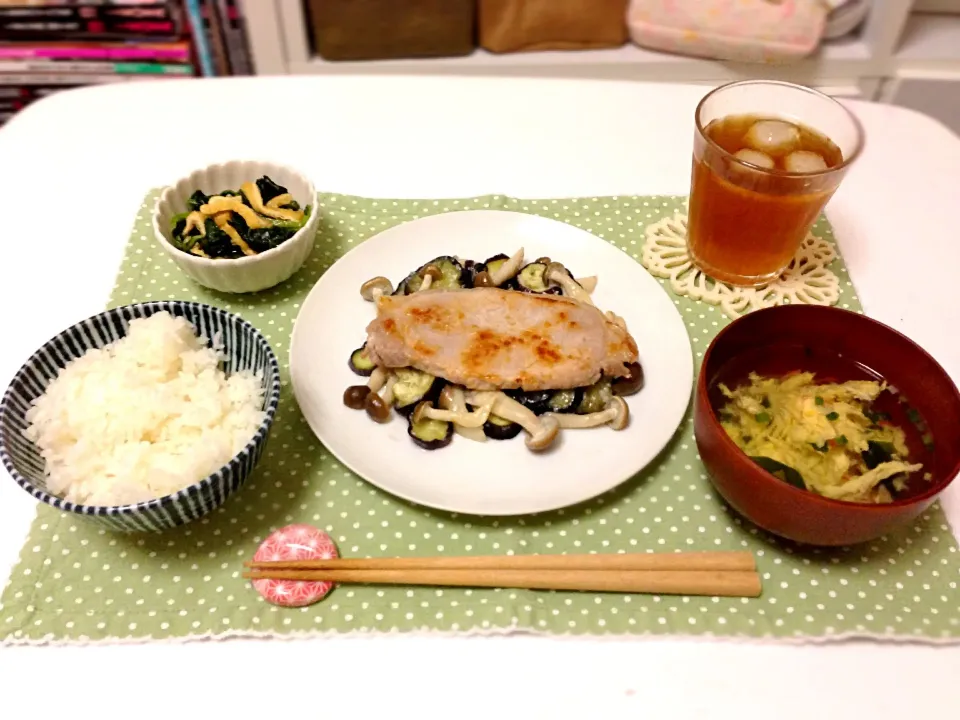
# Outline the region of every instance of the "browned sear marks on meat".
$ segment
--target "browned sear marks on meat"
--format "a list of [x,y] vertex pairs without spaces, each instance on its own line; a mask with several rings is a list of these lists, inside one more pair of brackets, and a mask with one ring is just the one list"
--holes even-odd
[[487,330],[480,330],[472,335],[461,355],[461,361],[465,367],[478,370],[486,366],[500,353],[513,348],[529,350],[542,363],[550,365],[559,362],[563,357],[560,348],[535,330],[525,330],[518,335],[506,335]]
[[[436,331],[447,331],[456,324],[453,320],[454,316],[448,309],[435,306],[428,306],[426,307],[412,307],[407,312],[409,317],[416,323],[427,326]],[[463,313],[460,311],[460,322],[463,318]]]
[[426,357],[433,357],[437,352],[436,348],[419,340],[414,343],[414,351]]

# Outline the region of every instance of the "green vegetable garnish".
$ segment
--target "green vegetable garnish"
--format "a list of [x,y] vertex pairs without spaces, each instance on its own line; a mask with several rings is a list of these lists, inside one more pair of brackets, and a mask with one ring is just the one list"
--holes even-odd
[[824,403],[823,397],[817,396],[815,398],[815,404],[818,406],[822,406]]
[[765,424],[771,422],[771,417],[767,412],[762,412],[755,415],[755,420],[759,423]]
[[781,480],[801,489],[807,489],[801,474],[794,469],[771,458],[763,456],[752,456],[751,459],[766,471],[777,477]]
[[[209,214],[203,217],[204,235],[194,225],[189,233],[185,233],[188,214],[201,212],[200,208],[209,203],[210,197],[198,189],[187,200],[187,211],[174,216],[171,221],[171,232],[173,244],[183,252],[198,251],[202,256],[218,259],[239,258],[252,251],[255,255],[278,247],[304,227],[311,214],[311,205],[305,206],[301,219],[295,220],[275,218],[254,210],[247,196],[238,190],[226,189],[216,194],[225,198],[240,198],[245,206],[258,217],[264,227],[250,227],[242,215],[232,211],[226,211],[228,224],[223,230]],[[255,181],[264,205],[274,198],[287,193],[287,189],[275,183],[266,175]],[[299,204],[291,200],[279,209],[296,211],[300,210]]]
[[836,442],[840,445],[845,445],[849,442],[848,441],[847,437],[844,435],[840,435],[837,439],[836,437]]
[[835,421],[839,419],[839,413],[835,412],[831,412],[826,415],[826,419],[829,421]]

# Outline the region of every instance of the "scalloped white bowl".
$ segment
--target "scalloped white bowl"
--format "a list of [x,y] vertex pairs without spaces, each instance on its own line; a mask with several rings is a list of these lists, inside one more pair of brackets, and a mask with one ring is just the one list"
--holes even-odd
[[[210,289],[228,293],[247,293],[265,290],[285,281],[300,269],[313,249],[319,221],[316,192],[312,183],[303,175],[290,167],[263,161],[233,161],[209,166],[193,172],[163,190],[154,207],[152,221],[156,239],[182,271],[194,281]],[[198,189],[207,194],[215,194],[226,189],[238,189],[244,182],[253,181],[266,174],[273,180],[286,188],[301,206],[312,205],[311,214],[305,226],[283,244],[257,255],[233,259],[208,259],[183,252],[172,244],[171,221],[174,216],[186,210],[188,198]]]

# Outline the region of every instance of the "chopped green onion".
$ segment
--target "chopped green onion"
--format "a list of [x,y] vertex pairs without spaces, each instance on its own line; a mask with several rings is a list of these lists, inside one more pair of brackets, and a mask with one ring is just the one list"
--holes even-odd
[[756,422],[765,424],[771,422],[771,417],[767,412],[762,412],[755,415]]
[[835,412],[831,412],[826,415],[826,419],[829,421],[835,421],[840,418],[839,417],[839,413]]
[[817,396],[815,398],[815,404],[818,406],[822,406],[824,403],[823,397]]
[[849,442],[845,435],[842,435],[837,438],[836,437],[836,442],[840,445],[845,445]]

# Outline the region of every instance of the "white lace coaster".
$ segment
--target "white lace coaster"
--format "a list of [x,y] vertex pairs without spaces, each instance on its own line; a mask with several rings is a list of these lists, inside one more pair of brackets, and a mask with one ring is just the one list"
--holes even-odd
[[779,278],[757,288],[742,288],[717,281],[694,266],[690,258],[687,246],[687,216],[679,213],[647,226],[641,262],[654,276],[669,279],[672,290],[678,295],[720,306],[727,315],[733,318],[757,309],[787,304],[835,305],[840,294],[839,279],[827,266],[838,256],[834,246],[822,238],[809,233],[789,266]]

